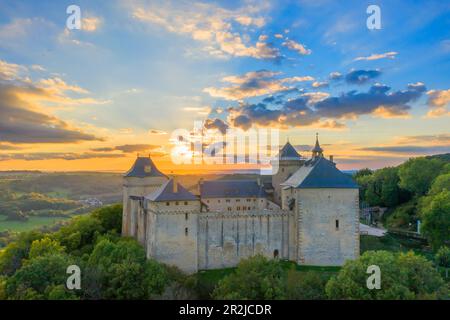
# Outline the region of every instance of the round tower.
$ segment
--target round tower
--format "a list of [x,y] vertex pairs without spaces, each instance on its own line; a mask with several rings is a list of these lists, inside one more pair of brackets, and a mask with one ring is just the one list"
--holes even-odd
[[122,236],[137,236],[138,220],[138,215],[139,207],[143,205],[144,196],[156,190],[164,183],[168,180],[168,177],[158,170],[150,157],[141,157],[139,154],[132,167],[128,172],[124,174],[123,189],[123,206],[122,229]]

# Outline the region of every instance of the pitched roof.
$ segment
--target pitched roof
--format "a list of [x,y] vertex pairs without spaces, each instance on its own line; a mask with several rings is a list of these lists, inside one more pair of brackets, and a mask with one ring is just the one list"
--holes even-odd
[[263,185],[259,185],[257,181],[251,180],[214,180],[210,181],[204,181],[200,186],[200,194],[202,198],[226,198],[249,197],[256,197],[260,198],[266,196]]
[[151,201],[189,201],[198,200],[198,198],[182,186],[181,184],[177,183],[177,192],[173,192],[173,184],[174,182],[172,178],[164,183],[161,187],[148,195],[145,198]]
[[301,156],[300,155],[292,145],[288,142],[287,142],[280,151],[278,158],[280,160],[301,160]]
[[162,177],[166,177],[164,174],[159,171],[151,159],[152,158],[146,157],[137,157],[137,158],[132,167],[124,176],[127,177],[137,177],[141,178],[148,177],[156,177],[160,176]]
[[298,188],[358,188],[358,186],[349,175],[343,173],[338,169],[336,167],[334,163],[322,157],[316,158],[308,161],[296,172],[287,180],[280,185],[284,186]]

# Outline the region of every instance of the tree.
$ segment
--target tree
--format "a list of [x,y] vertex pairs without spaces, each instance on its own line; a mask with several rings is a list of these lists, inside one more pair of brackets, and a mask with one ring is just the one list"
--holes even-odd
[[400,180],[399,186],[411,192],[416,195],[425,195],[429,189],[433,181],[439,174],[442,168],[444,163],[440,160],[436,159],[416,158],[412,158],[407,161],[400,166],[399,167],[399,172],[398,172]]
[[36,231],[32,231],[28,232],[24,232],[20,233],[17,240],[8,244],[0,255],[0,274],[4,275],[9,276],[13,275],[22,265],[23,260],[28,258],[29,251],[32,243],[35,240],[41,239],[44,235],[40,232]]
[[278,261],[270,260],[260,255],[259,255],[240,261],[235,272],[221,280],[213,293],[214,299],[248,299],[252,300],[259,299],[280,299],[284,298],[285,286],[283,275],[283,269]]
[[436,249],[450,241],[450,190],[444,190],[435,195],[429,203],[421,209],[421,215],[423,222],[421,229],[429,240],[432,247]]
[[382,185],[380,195],[381,201],[384,206],[389,207],[393,207],[399,204],[400,196],[400,190],[398,186],[399,182],[398,172],[397,168],[388,167],[388,168],[381,169],[376,172],[376,177],[382,181],[381,184]]
[[6,290],[6,284],[7,278],[4,276],[0,276],[0,302],[1,300],[5,300],[7,299]]
[[164,290],[170,281],[170,276],[166,268],[160,263],[153,259],[149,259],[146,263],[145,268],[145,286],[147,289],[147,296],[150,297],[162,294]]
[[111,299],[147,299],[162,292],[169,281],[167,274],[162,265],[155,261],[147,261],[143,247],[133,239],[121,239],[116,242],[106,239],[102,239],[96,245],[87,262],[91,275],[94,274],[96,278],[96,284],[98,287],[102,298]]
[[[330,279],[326,286],[326,290],[327,296],[331,299],[374,299],[378,300],[411,299],[433,299],[445,297],[446,293],[445,283],[429,261],[422,257],[411,252],[407,253],[393,253],[386,251],[369,251],[364,253],[361,257],[355,260],[346,262],[336,277]],[[367,284],[367,280],[370,275],[366,272],[370,265],[375,265],[380,268],[381,284],[381,289],[368,289]]]
[[325,288],[327,281],[320,273],[316,272],[300,272],[292,269],[288,271],[287,279],[286,298],[290,300],[321,300],[326,299]]
[[443,246],[437,251],[435,259],[437,265],[438,265],[445,268],[450,268],[450,248],[447,246]]
[[120,203],[116,205],[114,205],[103,207],[92,212],[92,217],[97,218],[100,222],[101,226],[108,231],[114,231],[120,234],[122,226],[122,217],[123,207]]
[[70,291],[63,285],[57,285],[55,286],[51,286],[47,287],[46,293],[48,300],[79,300],[79,298],[75,293],[74,291]]
[[73,260],[69,255],[58,253],[36,257],[26,261],[22,267],[12,276],[8,278],[6,288],[7,296],[14,299],[23,299],[32,296],[38,296],[42,298],[47,298],[46,293],[49,286],[61,285],[66,283],[67,277],[66,271],[68,266],[74,264]]
[[69,254],[81,255],[84,253],[90,253],[94,246],[97,237],[105,233],[105,230],[98,219],[89,215],[73,218],[70,224],[62,227],[59,231],[55,233],[55,239],[59,241],[66,249]]
[[87,263],[88,267],[92,268],[97,270],[102,294],[103,298],[110,299],[140,299],[145,298],[145,292],[142,285],[145,279],[144,275],[145,253],[140,245],[132,240],[121,240],[116,243],[104,238],[97,243]]
[[369,176],[373,174],[373,172],[372,170],[368,168],[364,168],[357,171],[354,175],[354,179],[357,180],[362,177],[367,176]]
[[373,206],[378,206],[393,207],[405,200],[407,200],[404,190],[400,190],[399,185],[398,168],[388,167],[376,171],[370,175],[360,175],[357,181],[361,189],[362,199],[370,205]]
[[65,248],[61,246],[58,241],[51,239],[47,236],[42,239],[33,241],[30,248],[29,255],[29,259],[32,259],[37,257],[47,255],[45,254],[63,253]]
[[430,189],[429,192],[430,195],[434,195],[441,192],[443,190],[450,190],[450,173],[445,173],[447,174],[442,174],[437,177],[432,184]]

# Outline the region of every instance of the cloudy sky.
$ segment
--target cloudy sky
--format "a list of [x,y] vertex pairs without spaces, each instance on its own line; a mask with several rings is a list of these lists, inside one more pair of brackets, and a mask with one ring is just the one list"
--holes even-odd
[[[129,167],[137,153],[150,154],[163,170],[178,170],[170,161],[171,133],[178,128],[193,129],[195,119],[205,121],[205,131],[222,131],[228,128],[279,128],[281,145],[288,139],[307,158],[317,131],[326,155],[333,154],[340,169],[353,169],[365,167],[377,168],[400,163],[409,157],[450,152],[450,3],[443,1],[334,1],[321,0],[273,1],[98,1],[0,1],[0,170],[36,169],[45,170],[106,170],[123,171]],[[381,9],[381,30],[369,30],[366,25],[368,4],[378,4]],[[67,6],[75,4],[81,8],[81,30],[66,29]]]

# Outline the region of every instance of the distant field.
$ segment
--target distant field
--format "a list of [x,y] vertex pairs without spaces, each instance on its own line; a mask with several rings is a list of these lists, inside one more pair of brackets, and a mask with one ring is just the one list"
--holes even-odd
[[20,221],[7,221],[5,216],[0,216],[0,232],[8,230],[11,231],[20,232],[32,230],[38,228],[45,226],[49,226],[59,221],[67,219],[63,217],[30,217],[29,220],[24,222]]

